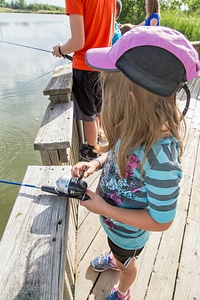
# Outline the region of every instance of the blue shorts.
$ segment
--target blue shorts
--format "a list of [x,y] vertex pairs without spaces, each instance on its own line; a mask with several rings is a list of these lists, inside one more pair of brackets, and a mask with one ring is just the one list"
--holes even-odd
[[102,92],[100,80],[101,72],[73,69],[73,77],[72,96],[72,100],[74,103],[74,118],[78,120],[88,121],[89,122],[94,120],[99,112],[100,114],[102,103]]

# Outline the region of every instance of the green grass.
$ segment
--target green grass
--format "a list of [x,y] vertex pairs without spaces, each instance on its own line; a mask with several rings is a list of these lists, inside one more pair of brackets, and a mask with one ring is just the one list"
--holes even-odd
[[161,25],[164,26],[172,28],[179,31],[185,35],[190,41],[199,41],[200,39],[200,19],[197,14],[197,16],[188,16],[186,13],[174,11],[175,12],[169,11],[163,11],[165,12],[161,12]]

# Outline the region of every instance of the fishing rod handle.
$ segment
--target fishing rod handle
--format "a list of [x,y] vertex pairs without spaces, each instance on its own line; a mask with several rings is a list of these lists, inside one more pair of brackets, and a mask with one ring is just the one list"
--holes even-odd
[[72,57],[71,56],[67,54],[63,54],[61,51],[61,46],[58,46],[58,51],[61,56],[65,59],[66,58],[70,60],[71,61],[72,61]]
[[72,56],[68,55],[69,54],[64,54],[63,56],[64,60],[65,58],[71,61],[72,61]]

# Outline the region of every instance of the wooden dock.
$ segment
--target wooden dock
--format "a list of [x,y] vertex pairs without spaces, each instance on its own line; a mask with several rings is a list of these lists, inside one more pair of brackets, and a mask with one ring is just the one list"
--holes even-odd
[[[200,78],[194,80],[190,83],[191,97],[191,103],[187,115],[187,121],[188,129],[185,144],[185,151],[183,159],[183,178],[181,184],[181,192],[179,197],[177,214],[174,222],[170,229],[163,233],[152,233],[149,241],[138,260],[138,275],[136,280],[131,289],[132,300],[200,300],[200,180],[199,182],[200,174]],[[75,292],[75,300],[103,300],[110,292],[113,286],[118,280],[118,273],[111,270],[102,273],[98,273],[92,270],[89,266],[92,258],[102,253],[109,251],[105,234],[101,228],[99,221],[98,216],[88,212],[85,208],[79,206],[79,221],[77,237],[76,267]],[[99,174],[97,173],[87,181],[94,191],[95,189]],[[180,106],[184,106],[185,102],[185,94],[179,94]]]
[[[0,300],[104,300],[118,279],[118,273],[110,270],[100,274],[92,270],[89,266],[92,258],[102,253],[109,251],[105,234],[100,225],[98,215],[89,212],[78,204],[77,200],[56,196],[45,192],[39,188],[30,188],[22,185],[19,192],[0,243]],[[191,94],[191,103],[186,117],[188,128],[185,143],[185,151],[183,159],[183,174],[176,218],[170,229],[163,233],[152,233],[149,241],[138,260],[138,276],[131,290],[132,300],[200,300],[200,179],[200,77],[189,83]],[[71,176],[71,165],[77,161],[79,145],[84,138],[81,124],[74,122],[71,103],[69,103],[70,83],[71,77],[68,71],[64,68],[55,73],[44,94],[50,96],[50,103],[47,108],[44,118],[34,144],[35,150],[40,150],[43,166],[29,166],[22,183],[33,184],[37,187],[44,185],[55,186],[55,181],[63,174]],[[89,188],[95,191],[101,171],[97,171],[87,179]],[[179,93],[178,97],[180,106],[183,110],[185,103],[186,93]]]

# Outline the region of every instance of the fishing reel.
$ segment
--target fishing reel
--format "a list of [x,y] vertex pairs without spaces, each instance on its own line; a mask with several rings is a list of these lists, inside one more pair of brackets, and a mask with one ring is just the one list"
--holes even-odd
[[65,196],[63,197],[73,198],[81,200],[88,200],[89,198],[89,196],[85,194],[87,187],[87,183],[81,178],[74,177],[66,175],[62,175],[56,182],[56,187],[48,186],[42,186],[40,190],[45,191],[49,193],[55,194],[59,196]]

